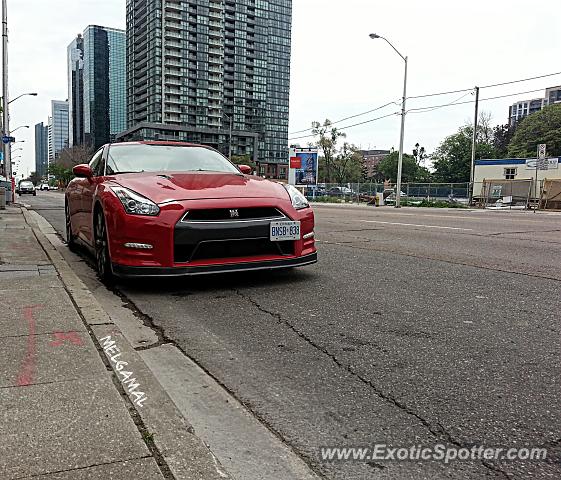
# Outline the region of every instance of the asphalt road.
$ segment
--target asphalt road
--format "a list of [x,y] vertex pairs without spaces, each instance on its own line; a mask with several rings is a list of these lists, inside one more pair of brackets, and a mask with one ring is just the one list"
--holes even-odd
[[[328,479],[476,478],[561,478],[561,417],[558,409],[561,399],[560,380],[561,216],[553,214],[427,209],[326,206],[316,207],[319,264],[295,271],[236,275],[179,280],[134,282],[116,287],[142,312],[145,321],[156,327],[163,341],[171,341],[201,366],[307,462],[318,473]],[[447,464],[432,462],[324,462],[319,457],[320,446],[371,446],[382,443],[402,447],[443,443],[451,446],[548,447],[549,455],[546,462],[459,461]],[[63,235],[63,195],[55,192],[38,192],[38,196],[24,198]]]

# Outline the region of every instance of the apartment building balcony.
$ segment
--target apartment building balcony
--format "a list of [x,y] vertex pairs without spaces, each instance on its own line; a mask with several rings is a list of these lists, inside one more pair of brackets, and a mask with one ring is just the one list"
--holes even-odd
[[166,40],[165,41],[164,46],[169,48],[172,49],[172,48],[179,49],[183,48],[183,44],[180,41],[168,39]]
[[182,52],[183,51],[175,49],[167,48],[164,51],[164,57],[167,59],[178,59],[183,58]]
[[145,93],[135,95],[134,102],[135,106],[140,105],[146,105],[147,100],[148,98],[148,94],[146,90]]
[[168,85],[181,86],[182,84],[182,83],[179,77],[173,77],[173,76],[165,79],[165,82],[164,82],[166,86]]
[[144,111],[144,115],[145,114],[147,110],[148,102],[146,101],[142,103],[137,105],[136,103],[134,106],[134,111],[136,115],[142,114]]
[[165,39],[172,39],[179,40],[183,39],[183,35],[177,31],[175,30],[171,30],[166,28],[164,34]]
[[172,21],[167,21],[167,20],[164,22],[164,26],[166,30],[175,31],[181,31],[183,28],[182,24],[180,22]]
[[165,70],[164,72],[167,78],[172,77],[183,77],[184,75],[181,69],[169,68],[165,68]]
[[183,18],[181,14],[176,11],[169,11],[166,7],[166,10],[164,14],[164,19],[167,20],[176,20],[181,21]]
[[167,0],[165,6],[165,11],[181,12],[183,9],[182,5],[180,0]]
[[165,99],[165,103],[167,104],[182,105],[184,102],[182,100],[180,95],[178,94],[175,95],[170,93],[166,92]]
[[182,62],[175,60],[171,59],[169,56],[166,56],[164,63],[166,67],[183,67],[183,66]]
[[223,47],[223,43],[221,40],[214,38],[209,38],[209,43],[210,47],[214,47],[221,48]]

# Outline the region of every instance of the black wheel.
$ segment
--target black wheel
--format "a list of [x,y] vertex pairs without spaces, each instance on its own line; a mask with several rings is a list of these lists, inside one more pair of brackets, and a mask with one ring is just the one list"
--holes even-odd
[[99,210],[95,216],[94,230],[95,250],[96,267],[99,278],[105,282],[110,282],[113,280],[113,276],[109,249],[106,225],[103,213]]
[[65,203],[65,215],[66,237],[66,242],[68,247],[72,252],[76,252],[78,246],[72,233],[70,215],[68,203]]
[[33,196],[36,196],[36,191],[34,191],[33,194]]

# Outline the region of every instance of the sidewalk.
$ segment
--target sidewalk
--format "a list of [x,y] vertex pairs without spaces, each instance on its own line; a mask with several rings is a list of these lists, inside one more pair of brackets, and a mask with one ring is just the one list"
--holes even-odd
[[16,206],[10,206],[0,212],[0,479],[16,479],[37,476],[48,480],[57,479],[221,479],[229,477],[182,416],[144,363],[91,294],[36,225],[30,212]]

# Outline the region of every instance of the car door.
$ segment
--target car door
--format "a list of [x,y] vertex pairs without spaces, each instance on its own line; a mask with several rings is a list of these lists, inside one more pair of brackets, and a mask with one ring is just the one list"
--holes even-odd
[[93,177],[84,180],[82,187],[80,207],[82,214],[82,218],[80,224],[80,235],[83,241],[93,246],[92,221],[92,216],[94,199],[98,184],[104,180],[105,169],[104,146],[94,154],[89,164],[93,173]]

